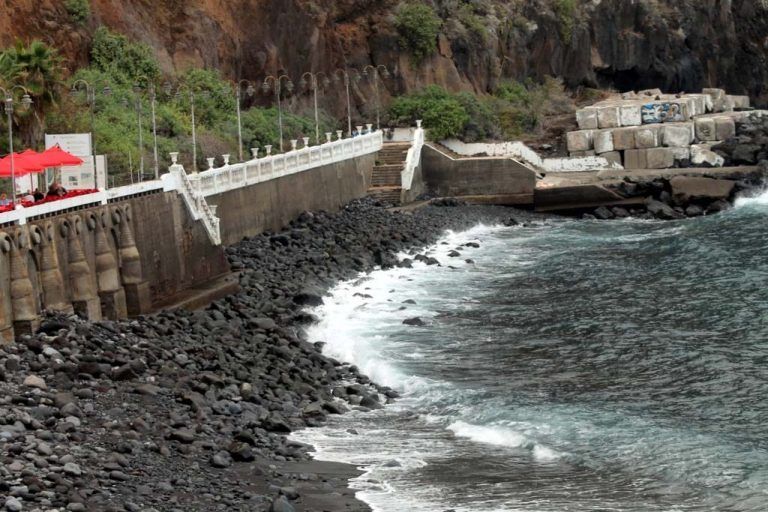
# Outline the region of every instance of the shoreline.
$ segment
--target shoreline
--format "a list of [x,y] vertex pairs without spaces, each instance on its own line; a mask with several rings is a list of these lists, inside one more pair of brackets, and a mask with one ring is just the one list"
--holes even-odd
[[[322,345],[307,342],[304,328],[318,319],[304,308],[320,304],[332,286],[376,269],[412,265],[411,259],[398,260],[397,253],[420,251],[437,242],[447,230],[461,231],[485,222],[512,226],[549,216],[505,207],[469,206],[449,200],[410,212],[393,212],[368,199],[355,201],[336,214],[305,212],[279,233],[265,233],[226,248],[233,271],[240,272],[241,292],[210,304],[205,310],[164,312],[127,321],[89,323],[73,317],[49,316],[38,334],[0,350],[0,497],[7,510],[107,510],[111,511],[166,510],[288,510],[371,511],[368,505],[356,499],[348,480],[365,473],[353,465],[314,460],[309,446],[286,439],[289,432],[322,425],[327,415],[379,408],[398,396],[395,391],[372,382],[355,367],[322,354]],[[427,266],[439,261],[420,255]]]
[[348,487],[349,479],[361,473],[353,466],[311,461],[307,447],[285,439],[290,431],[323,424],[324,417],[353,408],[375,408],[398,395],[391,390],[372,383],[355,368],[322,355],[318,346],[306,342],[300,333],[314,318],[302,311],[306,305],[317,304],[332,285],[371,269],[396,265],[399,251],[421,248],[437,240],[446,230],[467,228],[482,222],[503,222],[512,218],[536,218],[540,215],[499,207],[429,207],[410,214],[393,213],[367,200],[355,201],[337,214],[304,213],[279,234],[265,233],[226,249],[233,269],[240,272],[242,292],[213,303],[204,311],[165,312],[128,321],[89,323],[73,317],[47,317],[40,332],[0,351],[0,407],[4,420],[0,427],[0,495],[7,510],[219,510],[371,510]]

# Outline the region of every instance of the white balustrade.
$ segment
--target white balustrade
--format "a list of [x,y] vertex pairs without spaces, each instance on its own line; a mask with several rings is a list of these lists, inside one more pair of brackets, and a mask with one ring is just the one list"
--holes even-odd
[[[162,175],[160,180],[148,181],[37,205],[26,208],[19,206],[13,211],[0,213],[0,225],[12,224],[25,225],[29,220],[69,210],[96,205],[105,205],[112,201],[156,191],[176,191],[182,196],[193,218],[202,221],[212,243],[218,246],[221,242],[219,219],[205,197],[335,163],[380,151],[383,145],[383,132],[376,131],[365,135],[344,139],[341,132],[337,132],[338,140],[332,140],[332,134],[327,134],[328,142],[317,146],[306,145],[299,149],[287,153],[271,155],[272,146],[265,146],[265,157],[258,158],[258,148],[252,149],[253,159],[239,164],[228,164],[228,155],[223,155],[225,166],[190,175],[177,163],[178,153],[171,153],[172,163],[167,174]],[[414,159],[418,166],[421,146],[414,157],[409,150],[409,162]],[[421,140],[423,145],[423,131],[421,131]]]
[[412,185],[413,178],[415,171],[421,164],[421,154],[425,141],[425,131],[421,126],[421,121],[417,121],[417,127],[414,131],[412,144],[407,153],[406,161],[404,169],[401,174],[401,185],[404,190],[410,190]]
[[306,146],[286,153],[272,155],[269,150],[266,157],[252,159],[246,162],[228,165],[187,176],[190,181],[204,197],[221,193],[289,175],[379,151],[383,144],[383,134],[380,130],[372,133],[356,137],[327,142],[318,146]]

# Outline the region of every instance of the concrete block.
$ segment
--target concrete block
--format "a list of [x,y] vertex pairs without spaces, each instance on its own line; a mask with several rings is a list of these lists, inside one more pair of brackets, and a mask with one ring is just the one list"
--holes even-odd
[[750,100],[749,96],[736,95],[734,96],[730,96],[732,99],[734,104],[734,108],[739,109],[744,109],[750,107]]
[[639,96],[654,97],[658,96],[662,94],[661,90],[657,88],[653,89],[650,89],[638,91],[637,95]]
[[577,123],[581,131],[582,130],[589,130],[598,128],[598,118],[597,109],[589,107],[576,111],[576,117]]
[[676,123],[674,124],[667,124],[664,126],[663,137],[663,145],[669,147],[687,147],[693,142],[692,123]]
[[647,151],[650,150],[642,149],[624,150],[624,165],[625,169],[647,169]]
[[617,164],[620,166],[622,165],[622,161],[621,152],[617,151],[609,151],[611,152],[602,153],[600,156],[606,159],[609,164]]
[[616,150],[636,149],[635,140],[635,128],[620,128],[613,131],[613,143],[615,151]]
[[587,157],[595,156],[596,154],[594,150],[588,150],[586,151],[578,151],[570,152],[570,156],[574,158]]
[[669,148],[653,148],[645,150],[646,154],[647,168],[652,169],[665,169],[674,167],[675,159],[675,152]]
[[700,141],[710,141],[717,140],[715,119],[710,117],[708,118],[699,118],[694,121],[695,127],[695,137]]
[[144,281],[139,283],[130,283],[124,284],[126,307],[128,316],[133,317],[151,312],[152,307],[151,290],[148,282]]
[[736,132],[735,123],[734,119],[730,117],[719,117],[715,118],[716,136],[716,140],[724,141],[735,136]]
[[594,149],[596,154],[602,154],[608,152],[614,151],[613,134],[613,130],[600,130],[593,132],[593,143]]
[[93,298],[93,299],[73,301],[73,308],[75,313],[79,316],[94,322],[102,320],[103,317],[100,302],[98,298]]
[[645,149],[657,147],[659,146],[659,136],[660,130],[648,127],[643,128],[635,128],[635,147],[639,149]]
[[724,163],[724,158],[711,150],[711,145],[692,145],[690,148],[691,161],[692,165],[701,166],[705,165],[713,167],[722,167]]
[[34,336],[40,326],[40,318],[36,318],[32,320],[18,320],[13,322],[13,331],[16,337],[25,335]]
[[695,115],[703,115],[712,111],[712,98],[708,95],[700,94],[687,95],[695,101],[696,111]]
[[666,148],[672,151],[675,161],[679,161],[690,160],[691,156],[690,147],[673,147],[669,148]]
[[574,152],[591,150],[593,147],[593,130],[579,130],[581,131],[567,132],[566,137],[567,147],[569,152]]
[[640,103],[635,104],[625,105],[620,107],[620,125],[625,127],[630,126],[640,126],[642,123],[642,114],[641,110],[642,106]]
[[726,95],[723,100],[723,112],[731,112],[734,110],[735,106],[735,101],[733,96],[727,95]]
[[702,94],[705,94],[711,97],[713,101],[721,100],[725,96],[725,92],[723,89],[713,88],[705,88],[702,90]]
[[123,319],[127,317],[127,308],[125,292],[123,288],[118,289],[120,290],[99,292],[99,296],[101,305],[101,310],[104,317],[111,320]]
[[598,116],[598,127],[602,129],[620,127],[620,109],[616,106],[606,106],[597,108]]
[[691,177],[675,176],[670,181],[670,185],[673,199],[679,204],[686,204],[691,202],[704,201],[707,203],[720,199],[728,199],[731,195],[735,187],[735,182],[730,180],[721,180],[704,177]]

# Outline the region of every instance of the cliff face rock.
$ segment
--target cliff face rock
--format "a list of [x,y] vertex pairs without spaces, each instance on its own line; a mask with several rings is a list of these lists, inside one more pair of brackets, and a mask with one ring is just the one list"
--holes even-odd
[[[267,73],[286,72],[295,77],[307,70],[329,71],[346,65],[360,68],[369,63],[384,64],[396,72],[387,89],[400,92],[435,82],[453,90],[490,91],[501,78],[539,79],[547,75],[561,76],[569,86],[613,87],[622,90],[658,87],[668,91],[697,90],[706,86],[722,86],[734,93],[750,94],[758,103],[766,103],[768,78],[768,9],[758,0],[576,0],[573,12],[556,8],[566,0],[477,0],[469,13],[457,0],[432,0],[443,21],[435,54],[418,65],[400,47],[394,20],[399,0],[93,0],[91,20],[83,25],[73,22],[60,0],[0,0],[5,16],[0,17],[0,42],[4,47],[17,39],[40,38],[58,47],[71,62],[70,67],[86,63],[92,32],[100,23],[154,47],[167,70],[196,66],[217,67],[227,76],[260,79]],[[368,90],[362,85],[354,90],[358,105]]]

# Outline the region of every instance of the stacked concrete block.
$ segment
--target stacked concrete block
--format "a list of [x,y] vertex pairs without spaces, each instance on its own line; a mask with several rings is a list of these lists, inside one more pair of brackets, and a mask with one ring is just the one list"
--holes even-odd
[[735,109],[745,109],[750,107],[750,100],[749,96],[731,96],[733,103]]
[[690,150],[690,160],[692,165],[698,166],[707,165],[713,167],[721,167],[724,163],[724,158],[711,150],[713,144],[700,144],[698,145],[691,145]]
[[593,130],[579,130],[581,131],[568,132],[566,136],[567,148],[570,153],[588,151],[593,149]]
[[624,165],[625,169],[648,169],[647,160],[647,150],[639,150],[635,149],[633,150],[626,150],[624,153]]
[[635,133],[636,129],[632,128],[619,128],[612,131],[613,135],[613,146],[614,150],[623,150],[634,149],[636,148],[635,141]]
[[646,127],[640,127],[635,129],[635,147],[638,149],[645,149],[658,147],[660,144],[660,137],[663,126],[652,126],[650,125]]
[[597,108],[598,127],[602,129],[611,128],[615,128],[620,126],[620,108],[616,106],[606,106]]
[[675,153],[673,148],[663,147],[661,148],[653,148],[645,150],[638,150],[645,152],[646,160],[646,168],[651,169],[662,169],[674,167],[675,161]]
[[724,107],[726,94],[724,90],[715,88],[704,88],[702,91],[703,94],[707,94],[711,98],[714,112],[722,112]]
[[622,165],[622,157],[621,152],[617,151],[611,151],[600,154],[600,156],[604,158],[611,164],[615,164]]
[[595,153],[600,154],[611,152],[615,150],[613,139],[613,130],[598,130],[593,132],[593,144]]
[[638,126],[642,125],[642,112],[641,110],[642,106],[640,102],[620,106],[620,126],[626,127],[633,126]]
[[685,147],[690,146],[694,139],[693,134],[693,123],[675,123],[665,125],[663,133],[663,145],[667,147]]
[[717,140],[716,123],[715,119],[710,117],[705,117],[694,120],[695,128],[695,137],[700,141],[713,141]]
[[598,128],[598,116],[597,109],[592,107],[587,107],[576,112],[576,118],[578,126],[582,130],[589,130]]
[[715,140],[724,141],[735,136],[736,132],[735,124],[735,120],[730,117],[718,117],[714,119],[715,124],[716,136]]

